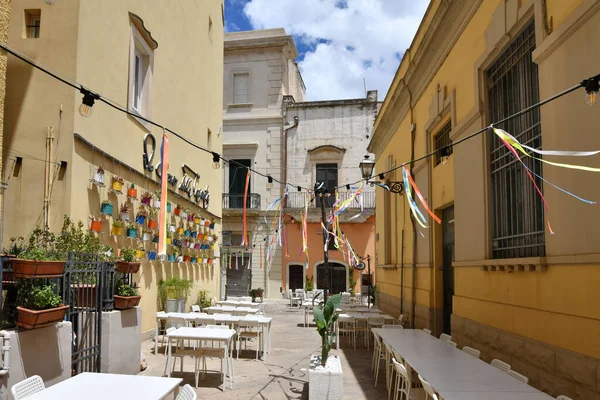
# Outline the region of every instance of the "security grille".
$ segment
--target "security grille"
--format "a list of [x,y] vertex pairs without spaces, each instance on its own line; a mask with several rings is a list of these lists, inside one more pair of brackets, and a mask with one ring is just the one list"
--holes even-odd
[[[521,164],[495,135],[490,135],[491,139],[490,151],[492,200],[492,254],[494,258],[511,258],[545,256],[544,222],[543,206],[539,196]],[[515,39],[487,72],[487,78],[490,121],[498,121],[538,102],[539,98],[537,65],[533,63],[531,54],[535,48],[535,32],[534,25],[532,21]],[[534,148],[540,149],[542,145],[539,109],[537,109],[497,126],[513,135],[522,143]],[[542,176],[541,162],[528,157],[523,157],[523,161],[533,173]],[[541,180],[534,176],[537,184],[541,189]]]
[[436,150],[435,157],[435,164],[436,166],[440,164],[442,160],[442,157],[446,156],[447,157],[451,155],[453,151],[452,149],[450,137],[451,127],[451,122],[449,122],[434,136],[435,150]]

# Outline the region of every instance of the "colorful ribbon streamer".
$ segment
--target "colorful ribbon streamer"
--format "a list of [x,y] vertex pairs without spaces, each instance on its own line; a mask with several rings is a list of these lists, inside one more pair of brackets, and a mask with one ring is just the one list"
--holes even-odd
[[159,235],[158,252],[159,258],[165,258],[167,246],[166,242],[167,220],[167,204],[168,182],[168,138],[165,130],[163,128],[163,135],[161,147],[161,167],[162,171],[161,180],[160,216],[159,219]]
[[250,176],[250,170],[248,169],[246,178],[244,194],[243,205],[243,222],[242,220],[243,228],[242,239],[241,246],[246,246],[247,244],[247,199],[249,186]]
[[407,174],[406,166],[402,166],[402,170],[404,183],[405,191],[406,196],[409,207],[413,215],[420,226],[424,228],[428,228],[426,220],[424,216],[418,208],[416,204],[413,199],[409,189],[410,185]]

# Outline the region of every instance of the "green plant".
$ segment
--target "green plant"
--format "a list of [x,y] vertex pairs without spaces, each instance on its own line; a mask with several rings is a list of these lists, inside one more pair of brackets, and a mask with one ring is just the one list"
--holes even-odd
[[129,297],[135,296],[139,296],[139,292],[136,288],[124,283],[121,283],[118,287],[117,285],[116,293],[118,296]]
[[331,346],[335,338],[335,331],[333,328],[338,316],[336,310],[340,303],[340,295],[338,294],[329,297],[326,304],[322,302],[315,306],[313,310],[314,320],[317,325],[317,330],[322,339],[321,360],[321,365],[325,367]]
[[353,297],[355,294],[355,290],[356,282],[354,279],[353,273],[353,269],[350,269],[349,274],[349,287],[350,293]]
[[112,202],[109,200],[104,200],[102,203],[102,205],[112,205]]
[[377,304],[375,303],[376,295],[376,285],[372,285],[370,291],[371,300],[371,304]]
[[197,298],[196,304],[202,309],[207,308],[205,307],[210,307],[211,303],[211,300],[209,296],[208,291],[204,290],[199,290],[198,295],[198,300]]
[[61,297],[55,293],[56,284],[46,284],[32,280],[19,280],[17,291],[17,304],[25,308],[33,310],[44,310],[58,307],[62,302]]
[[165,310],[167,298],[175,298],[177,299],[184,298],[187,300],[188,295],[189,296],[192,285],[192,281],[186,279],[172,278],[167,280],[160,280],[158,287],[158,296],[159,306],[161,310]]
[[131,248],[126,247],[121,249],[121,257],[122,261],[127,262],[133,262],[135,258],[135,250]]
[[314,287],[313,278],[307,277],[306,280],[305,287],[305,291],[313,291],[314,289]]
[[115,220],[114,222],[113,220],[112,226],[115,227],[121,227],[123,226],[123,222],[119,220]]

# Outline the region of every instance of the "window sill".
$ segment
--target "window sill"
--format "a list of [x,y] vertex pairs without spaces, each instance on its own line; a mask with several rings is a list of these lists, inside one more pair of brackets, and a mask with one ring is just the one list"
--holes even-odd
[[226,107],[231,108],[251,108],[253,107],[253,103],[231,103]]
[[[141,116],[137,111],[131,108],[129,108],[129,112],[136,114],[137,115],[134,115],[128,114],[129,118],[133,120],[139,124],[143,129],[149,133],[151,132],[152,126],[151,124],[138,117],[139,116]],[[144,118],[150,118],[144,116]]]

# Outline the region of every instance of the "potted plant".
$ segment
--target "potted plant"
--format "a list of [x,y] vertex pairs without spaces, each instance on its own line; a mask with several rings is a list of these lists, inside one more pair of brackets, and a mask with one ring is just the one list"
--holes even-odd
[[134,183],[131,183],[131,184],[127,191],[127,196],[132,199],[134,200],[137,199],[137,190],[135,187]]
[[209,229],[212,231],[214,231],[215,225],[214,219],[211,219],[211,221],[209,225]]
[[177,234],[181,235],[184,234],[184,230],[183,226],[181,226],[177,228]]
[[202,310],[211,306],[211,299],[207,290],[199,290],[198,292],[198,296],[196,304],[197,305],[199,306],[201,310]]
[[191,256],[189,255],[184,255],[183,258],[183,262],[189,262],[191,260]]
[[113,175],[112,177],[112,181],[111,186],[114,191],[121,193],[124,184],[124,180],[123,178],[119,176]]
[[123,226],[123,222],[118,220],[114,220],[112,224],[112,234],[116,236],[121,236],[122,234]]
[[148,254],[148,260],[156,260],[157,253],[153,251],[149,251]]
[[172,234],[169,230],[167,233],[166,231],[166,241],[167,245],[173,244],[172,243]]
[[94,176],[92,180],[93,183],[99,186],[104,186],[104,170],[102,167],[98,167],[94,173]]
[[180,212],[180,217],[183,219],[181,220],[186,220],[189,212],[189,210],[190,209],[186,208]]
[[314,286],[313,281],[314,277],[307,277],[306,280],[305,287],[305,291],[312,291],[314,290]]
[[140,260],[144,258],[145,252],[144,248],[140,246],[139,248],[135,250],[135,257]]
[[144,229],[143,231],[142,240],[145,241],[150,241],[152,238],[152,231],[148,229]]
[[185,312],[185,306],[188,295],[189,296],[192,285],[192,281],[186,279],[172,278],[168,280],[160,280],[158,287],[158,292],[160,309],[169,312]]
[[177,255],[177,251],[175,250],[173,250],[168,256],[168,261],[171,262],[176,262]]
[[91,231],[99,233],[102,231],[102,221],[93,217],[91,217],[91,221],[90,230]]
[[104,200],[101,204],[101,213],[105,215],[112,215],[113,207],[112,202],[109,200]]
[[314,307],[313,312],[315,321],[317,325],[317,330],[322,339],[321,355],[312,355],[309,368],[309,399],[324,399],[323,394],[327,393],[327,399],[332,400],[341,400],[343,397],[343,382],[341,364],[340,360],[338,356],[333,356],[329,357],[329,352],[335,339],[335,331],[334,326],[338,316],[335,311],[338,307],[340,303],[340,294],[329,297],[325,306],[322,302]]
[[130,219],[129,210],[129,206],[127,203],[123,203],[120,208],[120,219],[123,221],[128,222]]
[[69,306],[62,304],[62,300],[60,296],[55,293],[56,284],[46,284],[36,283],[31,281],[19,287],[18,294],[20,306],[17,307],[18,316],[17,321],[17,325],[26,329],[34,329],[48,326],[63,320]]
[[255,299],[256,301],[257,294],[257,290],[255,289],[251,289],[249,292],[250,297],[251,295],[252,301],[252,302],[256,302]]
[[144,225],[147,216],[147,212],[142,210],[141,210],[137,213],[135,222],[138,224],[143,225]]
[[199,225],[201,221],[201,220],[200,216],[196,215],[195,214],[193,220],[194,224]]
[[161,190],[156,190],[155,192],[156,196],[156,200],[154,202],[154,208],[155,208],[159,209],[161,205],[160,198],[161,200]]
[[141,201],[142,204],[147,206],[151,206],[152,199],[152,195],[150,192],[146,191],[142,194]]
[[121,249],[120,254],[120,260],[117,261],[116,266],[116,270],[124,274],[137,273],[140,267],[141,263],[138,261],[136,261],[135,250],[131,248],[126,247]]
[[184,236],[187,237],[191,237],[191,233],[189,229],[186,229],[184,232]]
[[172,204],[169,202],[167,202],[166,209],[167,209],[167,213],[171,213],[172,209]]
[[[21,246],[22,252],[14,255],[18,257],[12,260],[13,277],[20,278],[41,278],[62,277],[64,270],[64,254],[59,251],[56,246],[56,236],[46,228],[45,230],[36,229],[30,234],[27,245]],[[18,240],[11,240],[13,243],[22,242],[21,238]]]
[[174,215],[179,216],[181,215],[181,211],[182,211],[181,207],[178,203],[173,211]]
[[152,241],[154,243],[159,243],[159,234],[155,234]]
[[157,223],[156,213],[155,211],[151,209],[149,213],[149,217],[148,226],[149,229],[157,229],[158,224]]
[[127,231],[126,233],[127,237],[132,238],[137,238],[137,229],[135,225],[136,224],[128,224],[127,227]]
[[194,215],[195,214],[192,213],[188,214],[188,222],[194,222]]
[[169,228],[169,232],[174,233],[176,232],[176,225],[174,224],[170,224]]
[[114,308],[120,310],[132,308],[139,305],[140,300],[141,296],[136,288],[124,283],[120,283],[116,288],[114,296]]
[[193,263],[197,263],[197,258],[195,257],[191,257],[191,258],[190,262]]

